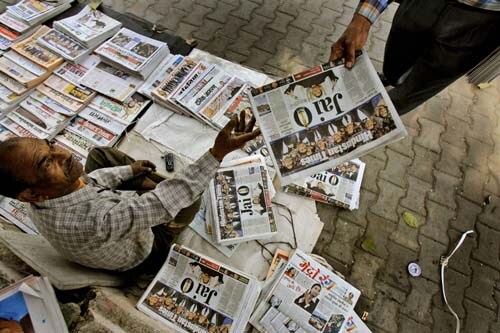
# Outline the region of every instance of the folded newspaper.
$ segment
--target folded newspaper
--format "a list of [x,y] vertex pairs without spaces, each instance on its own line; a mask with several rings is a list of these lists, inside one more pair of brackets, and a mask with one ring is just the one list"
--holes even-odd
[[[355,288],[331,271],[327,269],[311,257],[297,249],[293,254],[284,268],[278,270],[279,274],[273,283],[261,297],[261,301],[253,313],[250,322],[253,326],[261,332],[307,332],[311,333],[326,332],[343,332],[355,305],[360,295],[360,291]],[[330,330],[331,326],[339,330]]]
[[357,59],[356,65],[350,71],[342,65],[336,66],[332,63],[317,66],[308,70],[252,90],[252,107],[273,159],[281,184],[285,185],[333,167],[343,162],[359,157],[374,149],[403,138],[407,133],[391,101],[367,55],[363,52]]
[[47,278],[40,277],[29,276],[1,290],[0,291],[0,332],[48,332],[67,333],[68,330],[61,311],[58,304],[53,288]]
[[255,239],[269,238],[277,232],[275,214],[272,206],[271,199],[275,193],[263,157],[256,155],[226,162],[217,172],[210,185],[210,194],[212,199],[213,223],[212,227],[216,242],[220,244],[233,244]]
[[254,278],[233,268],[217,262],[210,258],[175,244],[171,248],[166,262],[137,304],[138,309],[179,332],[195,332],[199,333],[214,332],[237,333],[243,332],[256,301],[260,290],[260,283]]
[[285,188],[285,192],[287,192],[308,197],[316,201],[334,205],[351,210],[359,208],[359,195],[365,167],[365,163],[357,159],[345,162],[327,170],[305,178],[302,182],[298,182],[290,184]]

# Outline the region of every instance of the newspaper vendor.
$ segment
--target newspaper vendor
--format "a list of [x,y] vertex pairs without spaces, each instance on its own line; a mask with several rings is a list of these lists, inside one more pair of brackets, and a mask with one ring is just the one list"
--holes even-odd
[[189,166],[175,178],[166,180],[152,172],[156,167],[149,161],[136,161],[113,148],[96,148],[89,153],[84,173],[82,167],[69,152],[44,140],[25,138],[13,138],[0,143],[0,194],[29,203],[31,218],[41,233],[61,255],[72,261],[88,267],[119,271],[156,272],[166,259],[169,244],[192,220],[199,207],[199,197],[208,186],[224,156],[258,135],[260,130],[253,130],[255,118],[245,124],[245,120],[233,118],[218,135],[212,148],[197,161]]

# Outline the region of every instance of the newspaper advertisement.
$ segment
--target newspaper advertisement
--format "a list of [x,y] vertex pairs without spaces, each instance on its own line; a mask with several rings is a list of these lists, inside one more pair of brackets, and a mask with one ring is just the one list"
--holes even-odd
[[37,42],[41,45],[49,49],[62,56],[62,57],[71,61],[78,61],[82,57],[89,53],[91,51],[80,43],[72,38],[54,29],[51,29],[42,36],[38,38]]
[[4,216],[8,221],[14,224],[18,227],[25,232],[29,234],[37,234],[39,233],[36,227],[31,220],[28,215],[27,204],[14,199],[9,198],[0,196],[0,215]]
[[277,232],[276,223],[271,201],[270,182],[267,170],[263,161],[259,158],[257,163],[253,162],[236,166],[219,168],[210,186],[212,199],[214,223],[213,230],[220,244],[229,244],[251,239],[271,237],[272,233]]
[[118,69],[103,62],[101,62],[88,71],[81,79],[79,83],[104,95],[117,100],[123,102],[137,91],[138,87],[143,84],[143,80],[120,69]]
[[213,332],[237,333],[242,332],[255,302],[259,288],[255,280],[243,273],[214,261],[210,258],[199,255],[189,249],[173,244],[166,262],[145,293],[138,302],[137,307],[145,313],[182,332],[204,333]]
[[273,161],[276,166],[280,182],[284,185],[332,167],[343,162],[360,156],[376,148],[403,138],[406,134],[406,130],[367,55],[363,52],[358,58],[353,70],[348,70],[342,65],[336,66],[333,62],[317,66],[306,71],[252,90],[252,98],[253,110],[269,148]]
[[[360,295],[360,291],[355,288],[301,251],[297,249],[288,262],[282,274],[264,300],[255,310],[254,315],[259,322],[262,331],[269,332],[280,332],[293,326],[296,332],[307,332],[312,333],[325,332],[342,332],[353,309]],[[328,329],[333,326],[338,327],[338,331]]]
[[133,71],[138,71],[144,67],[155,55],[161,48],[165,47],[166,44],[136,33],[123,27],[119,32],[108,41],[97,49],[96,53],[101,55]]
[[95,55],[90,55],[84,59],[78,64],[75,63],[65,62],[54,71],[54,75],[55,74],[68,81],[78,86],[80,85],[79,82],[82,77],[92,68],[96,66],[100,61],[99,57]]
[[320,202],[331,204],[351,210],[358,208],[359,200],[359,195],[365,167],[365,163],[357,159],[345,162],[331,169],[329,169],[305,178],[302,182],[290,183],[285,190],[287,192],[305,196]]

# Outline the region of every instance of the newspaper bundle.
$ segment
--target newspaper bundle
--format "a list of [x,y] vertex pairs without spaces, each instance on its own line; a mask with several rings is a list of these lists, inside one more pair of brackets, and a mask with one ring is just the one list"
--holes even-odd
[[54,72],[54,74],[59,76],[67,81],[79,86],[81,82],[79,82],[82,78],[89,70],[93,68],[100,62],[100,58],[95,55],[91,55],[86,57],[78,64],[71,63],[69,62],[65,62],[57,68]]
[[261,156],[252,156],[230,161],[219,169],[210,184],[210,193],[212,201],[213,222],[212,227],[216,242],[220,244],[233,244],[254,239],[268,238],[277,232],[275,214],[273,210],[271,199],[274,195],[274,189],[270,180],[265,162]]
[[115,34],[121,28],[122,24],[118,21],[104,14],[98,10],[94,10],[89,6],[85,6],[78,14],[53,23],[53,27],[57,30],[77,40],[87,48],[92,49],[103,42],[107,39]]
[[159,320],[179,332],[200,333],[217,332],[238,333],[243,332],[256,301],[260,290],[260,283],[254,278],[244,273],[220,263],[210,258],[175,244],[171,248],[166,262],[137,304],[138,309]]
[[21,0],[16,4],[11,6],[7,6],[7,12],[18,21],[30,26],[34,26],[56,16],[71,7],[71,0],[58,1],[58,3],[52,3],[47,1],[29,0]]
[[343,332],[355,305],[360,295],[360,291],[355,288],[331,271],[327,269],[311,257],[297,249],[293,254],[284,268],[279,271],[279,275],[275,277],[275,282],[270,286],[265,294],[261,296],[261,300],[251,317],[250,323],[261,332],[298,332],[302,333],[335,332]]
[[285,192],[293,193],[307,197],[317,201],[334,205],[351,210],[359,208],[359,196],[365,167],[365,163],[356,158],[355,160],[344,162],[331,169],[329,169],[305,178],[302,182],[298,182],[290,184],[285,188]]
[[165,78],[183,61],[184,57],[185,56],[169,54],[160,64],[157,70],[150,75],[141,86],[138,90],[141,93],[151,98],[153,90],[158,87]]
[[56,53],[69,61],[75,62],[79,62],[91,52],[91,50],[85,46],[79,43],[79,41],[59,31],[54,29],[51,29],[37,39],[37,43],[42,46]]
[[282,185],[288,184],[365,154],[374,149],[403,138],[407,132],[367,55],[363,53],[357,59],[356,66],[350,70],[341,65],[330,63],[315,67],[303,72],[252,90],[252,107],[265,139]]
[[95,52],[100,55],[103,60],[121,69],[140,76],[144,78],[148,77],[157,67],[160,63],[170,52],[167,45],[165,43],[146,37],[123,27],[120,31],[109,40],[97,48]]
[[28,210],[27,204],[14,199],[9,198],[0,196],[0,213],[6,220],[15,225],[19,228],[25,232],[29,234],[39,234],[38,230],[34,224],[31,220],[28,215]]
[[2,323],[2,332],[48,332],[67,333],[68,330],[53,289],[47,277],[39,277],[29,276],[1,290],[0,291],[0,316]]

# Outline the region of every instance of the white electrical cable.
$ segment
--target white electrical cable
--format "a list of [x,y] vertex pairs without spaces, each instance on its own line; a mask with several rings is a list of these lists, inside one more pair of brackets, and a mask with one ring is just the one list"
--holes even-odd
[[456,326],[456,333],[460,333],[460,320],[457,314],[452,308],[449,304],[446,296],[445,289],[445,284],[444,275],[445,269],[448,265],[449,260],[460,247],[463,243],[468,235],[474,233],[474,231],[473,230],[469,230],[462,234],[462,236],[453,250],[448,256],[444,257],[441,258],[441,283],[442,293],[445,303],[450,311],[454,316],[456,320],[457,325]]

